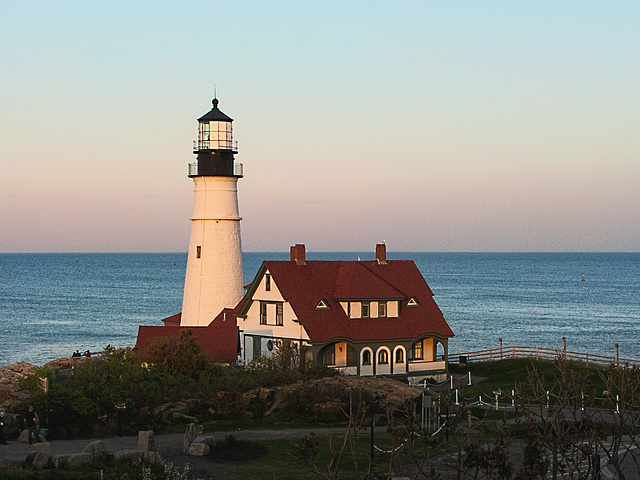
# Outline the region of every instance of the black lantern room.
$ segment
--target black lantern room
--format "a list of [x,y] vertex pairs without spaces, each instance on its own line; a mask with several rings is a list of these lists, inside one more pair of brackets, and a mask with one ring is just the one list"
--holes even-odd
[[232,130],[233,119],[228,116],[218,109],[218,98],[212,100],[213,108],[207,113],[198,119],[198,140],[194,142],[194,152],[197,156],[197,162],[189,165],[189,177],[202,176],[219,176],[242,177],[241,164],[234,165],[234,156],[237,152],[237,146],[233,145]]

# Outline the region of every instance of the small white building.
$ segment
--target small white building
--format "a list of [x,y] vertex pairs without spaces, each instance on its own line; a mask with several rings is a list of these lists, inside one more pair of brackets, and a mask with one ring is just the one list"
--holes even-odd
[[294,341],[307,352],[308,358],[318,363],[339,369],[348,374],[367,376],[376,375],[398,375],[410,377],[431,376],[437,377],[447,371],[446,359],[449,339],[454,335],[433,298],[433,293],[412,260],[386,260],[386,246],[382,243],[376,247],[376,259],[368,261],[306,261],[305,245],[292,246],[290,261],[264,261],[236,310],[240,341],[240,362],[247,363],[275,354],[279,341]]

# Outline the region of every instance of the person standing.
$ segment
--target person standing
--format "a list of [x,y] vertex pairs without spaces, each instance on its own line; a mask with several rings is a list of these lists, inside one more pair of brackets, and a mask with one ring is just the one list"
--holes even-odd
[[32,405],[29,405],[29,408],[24,418],[25,425],[27,426],[28,432],[28,439],[30,444],[33,444],[32,437],[34,437],[37,444],[39,442],[39,421],[38,416],[34,409]]
[[4,436],[3,427],[4,429],[4,424],[5,410],[2,408],[0,408],[0,445],[8,444]]

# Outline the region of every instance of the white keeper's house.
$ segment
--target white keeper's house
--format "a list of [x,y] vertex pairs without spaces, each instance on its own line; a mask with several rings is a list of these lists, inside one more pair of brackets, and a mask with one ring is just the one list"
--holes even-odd
[[437,376],[446,373],[448,342],[453,333],[433,298],[433,293],[412,260],[386,260],[386,245],[377,244],[375,261],[322,261],[306,260],[305,245],[299,244],[291,247],[290,261],[264,261],[236,311],[240,343],[239,362],[247,363],[275,353],[278,343],[284,340],[295,342],[306,351],[309,359],[324,365],[339,369],[347,374],[366,376],[378,375]]

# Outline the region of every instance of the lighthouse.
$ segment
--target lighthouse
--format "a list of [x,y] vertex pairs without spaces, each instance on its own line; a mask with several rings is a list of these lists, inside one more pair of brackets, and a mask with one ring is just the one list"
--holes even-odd
[[193,153],[197,155],[195,163],[189,164],[188,176],[194,181],[194,200],[180,326],[207,326],[225,308],[234,308],[243,295],[243,273],[240,222],[237,197],[237,180],[243,176],[242,164],[233,161],[238,147],[233,143],[232,126],[233,119],[218,109],[219,101],[215,97],[212,102],[213,108],[198,119],[198,139],[194,142]]

